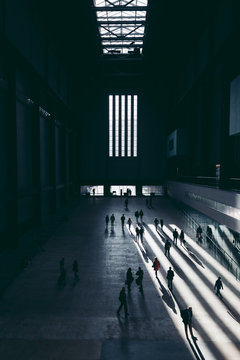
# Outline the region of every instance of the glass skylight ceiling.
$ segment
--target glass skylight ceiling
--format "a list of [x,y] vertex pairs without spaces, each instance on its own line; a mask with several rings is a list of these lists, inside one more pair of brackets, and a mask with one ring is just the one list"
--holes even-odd
[[103,54],[130,54],[139,55],[142,53],[143,43],[145,32],[146,15],[148,7],[148,0],[94,0],[94,4],[96,12],[97,19],[100,37],[103,50]]

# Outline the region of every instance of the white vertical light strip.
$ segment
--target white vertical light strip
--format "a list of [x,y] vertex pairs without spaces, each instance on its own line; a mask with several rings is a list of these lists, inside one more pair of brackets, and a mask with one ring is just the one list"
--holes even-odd
[[112,157],[113,155],[113,96],[111,95],[109,95],[109,157]]
[[119,155],[119,95],[115,95],[115,156],[118,157]]
[[138,99],[137,95],[134,95],[133,111],[134,131],[134,135],[133,142],[134,140],[133,149],[133,156],[136,157],[137,157],[137,115],[138,107],[137,109],[138,104],[137,103]]
[[121,156],[124,157],[125,155],[125,95],[122,95],[121,98]]
[[127,145],[127,156],[130,157],[131,155],[131,95],[128,95],[127,98],[127,114],[128,118],[127,123],[128,128]]

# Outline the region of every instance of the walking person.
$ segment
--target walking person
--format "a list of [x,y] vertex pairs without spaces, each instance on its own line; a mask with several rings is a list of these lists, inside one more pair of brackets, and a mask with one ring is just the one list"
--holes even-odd
[[132,221],[130,217],[129,216],[127,223],[129,227],[129,231],[132,231],[130,230],[132,222]]
[[183,320],[185,331],[186,337],[188,340],[188,327],[190,332],[192,338],[195,340],[196,340],[196,338],[193,334],[192,327],[192,318],[193,316],[192,311],[192,307],[188,307],[188,308],[181,310],[181,316]]
[[74,277],[75,281],[78,281],[79,280],[78,269],[78,264],[77,260],[74,260],[72,267],[73,273],[74,273]]
[[61,274],[64,269],[65,261],[64,256],[60,261],[59,264],[60,272]]
[[107,214],[105,218],[106,228],[108,227],[109,220],[109,216]]
[[156,218],[155,217],[154,222],[156,231],[157,231],[158,223],[159,225],[159,220]]
[[138,226],[137,225],[135,230],[136,232],[136,239],[138,242],[140,234],[140,230]]
[[175,228],[173,232],[173,242],[176,242],[176,246],[177,246],[177,242],[178,236],[179,235],[176,228]]
[[171,244],[169,240],[167,239],[165,243],[165,247],[164,245],[165,251],[165,256],[169,256],[168,257],[170,256],[170,252]]
[[221,279],[221,277],[219,276],[215,283],[215,284],[214,288],[217,289],[216,295],[218,296],[222,299],[223,297],[221,293],[220,292],[221,289],[223,289],[223,285]]
[[160,263],[157,257],[155,257],[153,263],[152,267],[154,268],[155,274],[157,278],[157,272],[160,268]]
[[139,287],[139,291],[142,292],[143,290],[142,282],[143,280],[143,275],[144,273],[142,269],[140,268],[142,267],[139,267],[137,272],[136,273],[137,277],[138,276],[136,280],[136,283]]
[[200,239],[201,241],[202,235],[202,229],[200,225],[199,225],[196,231],[196,238]]
[[139,215],[142,223],[143,218],[142,220],[144,214],[142,208],[139,213]]
[[184,238],[184,234],[183,230],[181,230],[179,238],[180,238],[181,247],[185,242]]
[[143,226],[140,226],[139,235],[140,233],[140,239],[143,244],[143,238],[144,230]]
[[163,219],[160,219],[160,222],[161,230],[163,230],[163,226],[164,222]]
[[119,297],[120,305],[117,311],[117,315],[121,314],[120,313],[121,308],[124,307],[125,316],[126,318],[129,314],[128,312],[127,301],[126,296],[125,287],[123,287],[120,292]]
[[171,292],[172,290],[172,283],[174,276],[174,272],[171,268],[170,266],[169,269],[167,272],[167,277],[166,275],[168,282],[168,287],[170,290]]
[[112,228],[114,226],[115,218],[114,214],[112,214],[110,218]]
[[128,291],[131,291],[131,285],[134,279],[133,277],[131,268],[128,268],[126,275],[126,280],[125,282],[128,287]]
[[124,228],[125,219],[125,215],[123,214],[122,213],[121,220],[122,228]]
[[136,221],[138,224],[139,214],[138,210],[137,209],[135,212]]

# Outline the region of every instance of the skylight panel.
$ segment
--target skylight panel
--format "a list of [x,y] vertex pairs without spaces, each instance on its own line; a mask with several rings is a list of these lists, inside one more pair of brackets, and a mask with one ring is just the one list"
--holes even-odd
[[[145,24],[148,5],[148,0],[94,0],[93,2],[96,10],[96,14],[99,30],[100,37],[102,38],[103,53],[108,53],[115,54],[121,53],[122,54],[129,53],[137,55],[142,53],[143,44],[145,33]],[[112,47],[107,49],[107,52],[105,47],[109,45]],[[110,42],[106,43],[107,38]],[[114,39],[114,43],[110,41]]]

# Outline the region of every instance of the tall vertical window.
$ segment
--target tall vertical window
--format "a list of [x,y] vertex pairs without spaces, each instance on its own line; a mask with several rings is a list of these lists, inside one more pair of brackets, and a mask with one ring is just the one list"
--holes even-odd
[[137,137],[138,103],[138,95],[109,95],[109,157],[137,157]]

